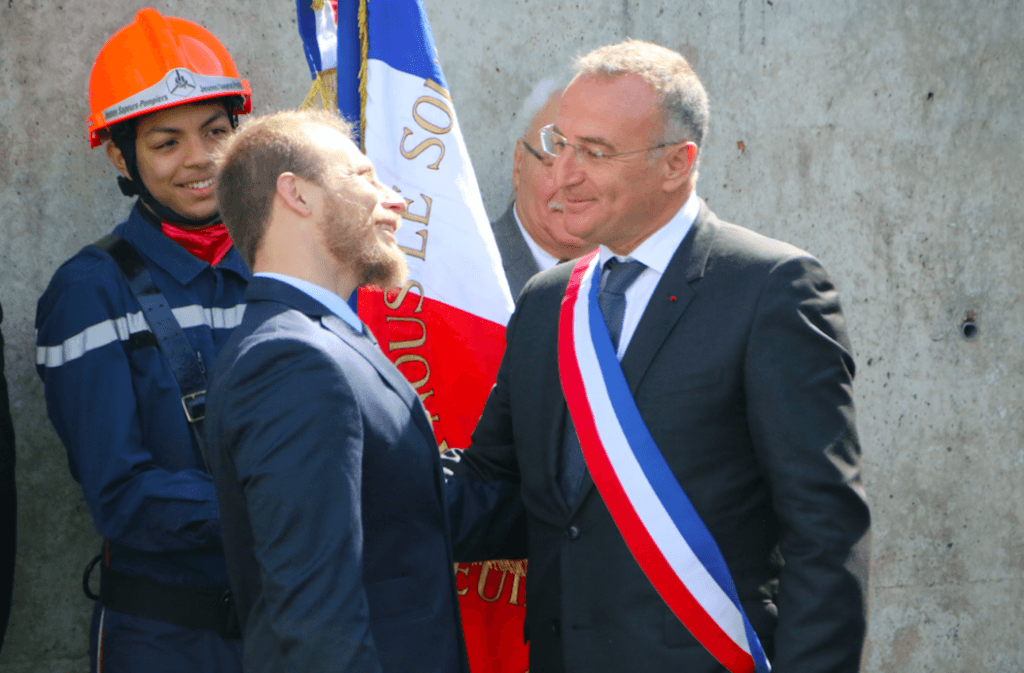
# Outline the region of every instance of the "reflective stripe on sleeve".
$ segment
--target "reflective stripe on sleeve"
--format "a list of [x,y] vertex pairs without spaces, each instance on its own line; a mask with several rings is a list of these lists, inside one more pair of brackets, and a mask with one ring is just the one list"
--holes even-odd
[[[109,319],[92,326],[54,346],[37,346],[36,364],[50,368],[58,367],[83,356],[87,352],[98,349],[116,341],[127,341],[132,334],[150,331],[141,311],[114,319]],[[174,316],[183,329],[192,328],[204,325],[212,329],[231,329],[239,325],[244,315],[245,303],[227,308],[207,308],[197,305],[191,305],[173,309]]]
[[229,308],[205,308],[199,305],[191,305],[173,309],[174,315],[183,329],[205,325],[213,329],[230,329],[239,325],[244,314],[245,304],[240,304]]

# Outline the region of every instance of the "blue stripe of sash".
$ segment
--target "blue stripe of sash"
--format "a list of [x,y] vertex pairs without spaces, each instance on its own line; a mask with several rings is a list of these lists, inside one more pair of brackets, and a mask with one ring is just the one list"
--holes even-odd
[[426,11],[421,0],[376,0],[368,3],[369,58],[381,60],[396,70],[425,79],[430,78],[447,90],[447,84],[438,61],[437,53]]

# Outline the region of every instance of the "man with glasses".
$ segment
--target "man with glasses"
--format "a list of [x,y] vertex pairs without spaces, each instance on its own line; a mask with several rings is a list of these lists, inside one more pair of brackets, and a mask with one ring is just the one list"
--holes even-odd
[[533,672],[744,671],[857,672],[865,628],[863,587],[848,564],[870,523],[860,479],[860,457],[852,397],[853,362],[835,287],[816,259],[796,248],[718,219],[694,191],[708,119],[708,96],[683,57],[659,46],[631,40],[581,56],[553,123],[539,133],[540,148],[551,157],[566,232],[601,247],[592,255],[540,274],[527,283],[507,330],[507,347],[497,380],[467,451],[450,461],[449,492],[457,523],[457,556],[471,553],[461,533],[487,517],[468,495],[483,482],[519,483],[527,512],[530,561],[526,624]]
[[561,98],[562,90],[557,88],[552,80],[545,80],[537,85],[523,107],[524,116],[531,115],[527,130],[516,142],[512,177],[515,198],[501,218],[491,224],[501,256],[503,265],[513,298],[517,298],[527,280],[538,272],[552,268],[561,261],[575,258],[596,248],[565,231],[562,205],[557,195],[552,168],[554,158],[539,151],[538,133],[541,128],[553,121]]

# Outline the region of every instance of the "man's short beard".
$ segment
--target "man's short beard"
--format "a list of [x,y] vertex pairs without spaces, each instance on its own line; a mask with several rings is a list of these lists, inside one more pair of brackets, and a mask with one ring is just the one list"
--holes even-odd
[[408,269],[404,256],[396,245],[391,245],[380,237],[372,220],[372,213],[366,213],[334,196],[332,206],[328,210],[323,225],[329,249],[340,263],[353,269],[356,273],[357,287],[368,286],[386,289],[403,285],[408,277]]
[[408,268],[404,256],[396,246],[385,243],[378,238],[374,228],[370,228],[369,235],[374,239],[373,243],[364,246],[361,253],[356,261],[356,269],[359,286],[368,286],[384,289],[398,287],[404,284],[408,277]]

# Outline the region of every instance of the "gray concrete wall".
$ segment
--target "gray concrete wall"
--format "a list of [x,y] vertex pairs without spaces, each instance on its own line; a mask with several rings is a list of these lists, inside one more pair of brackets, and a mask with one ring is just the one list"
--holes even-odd
[[[629,36],[655,41],[686,54],[703,80],[712,102],[711,134],[705,148],[698,191],[719,216],[804,247],[822,259],[840,287],[859,369],[856,390],[868,493],[874,516],[870,629],[863,670],[872,672],[979,671],[1011,672],[1024,669],[1024,493],[1024,264],[1022,229],[1024,14],[1020,1],[734,0],[730,2],[597,0],[426,0],[439,51],[490,215],[497,217],[509,199],[513,125],[519,104],[539,79],[560,76],[572,55]],[[86,76],[93,56],[106,37],[131,18],[134,9],[114,0],[10,0],[0,4],[0,291],[19,452],[20,539],[14,611],[0,670],[18,672],[84,671],[88,603],[79,590],[80,570],[97,543],[59,443],[46,419],[40,386],[33,370],[33,306],[57,264],[108,229],[127,209],[103,156],[87,148],[84,132]],[[198,19],[222,38],[253,85],[257,111],[295,106],[309,85],[289,1],[248,0],[243,15],[237,3],[154,2],[161,11]],[[969,316],[980,328],[972,341],[961,334]]]

